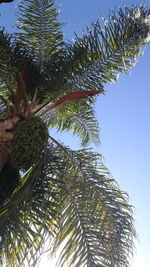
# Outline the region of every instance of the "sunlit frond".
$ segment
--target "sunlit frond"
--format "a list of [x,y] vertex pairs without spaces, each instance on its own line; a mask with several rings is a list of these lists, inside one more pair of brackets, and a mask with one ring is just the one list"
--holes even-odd
[[72,151],[68,148],[59,146],[59,152],[65,162],[64,166],[65,166],[66,177],[61,196],[62,200],[61,201],[62,205],[59,207],[61,214],[60,229],[54,242],[54,250],[62,245],[63,247],[59,260],[58,266],[65,266],[66,262],[70,266],[94,266],[92,267],[99,266],[129,266],[129,260],[132,253],[133,243],[133,237],[135,233],[133,225],[132,213],[132,209],[128,202],[128,198],[126,194],[120,190],[111,176],[108,170],[101,161],[97,162],[99,155],[88,150]]
[[[111,11],[108,20],[102,18],[85,30],[82,37],[75,36],[75,43],[66,44],[66,54],[63,60],[63,68],[61,67],[63,75],[67,76],[71,86],[82,90],[91,90],[96,89],[102,91],[105,83],[111,83],[117,80],[118,74],[119,72],[128,73],[128,70],[135,65],[137,58],[141,53],[143,48],[149,40],[149,31],[150,27],[149,18],[149,10],[143,5],[138,7],[134,6],[129,10],[126,6],[125,10],[119,9],[115,12]],[[137,9],[138,11],[138,17],[137,14]]]
[[23,266],[27,263],[29,267],[36,264],[42,251],[43,243],[47,238],[51,239],[51,244],[50,251],[54,250],[60,246],[64,240],[66,243],[60,257],[60,267],[69,260],[69,266],[107,266],[128,266],[128,257],[132,251],[132,238],[135,233],[133,227],[132,210],[128,203],[127,196],[118,187],[114,182],[105,166],[101,163],[97,164],[98,155],[88,150],[73,151],[68,148],[63,146],[52,138],[52,144],[48,148],[43,155],[43,159],[23,176],[19,187],[14,193],[12,198],[7,200],[5,204],[0,209],[0,223],[1,227],[0,234],[1,240],[0,244],[1,250],[1,264],[6,260],[6,266]]
[[81,145],[84,146],[88,144],[89,142],[93,142],[96,144],[100,143],[99,142],[99,127],[98,123],[96,119],[94,110],[88,101],[82,100],[78,101],[75,101],[62,106],[52,112],[50,112],[46,115],[46,119],[49,127],[55,127],[59,131],[72,131],[75,135],[79,136],[81,141]]
[[57,8],[54,7],[54,0],[31,0],[29,1],[22,1],[18,7],[18,16],[19,16],[18,20],[19,24],[17,25],[17,29],[22,30],[18,33],[17,31],[17,39],[23,44],[30,49],[34,49],[35,54],[35,58],[38,62],[40,66],[40,70],[42,71],[44,67],[44,62],[54,54],[52,53],[56,53],[61,45],[62,45],[62,41],[63,35],[60,29],[61,23],[57,22],[57,17],[58,13]]

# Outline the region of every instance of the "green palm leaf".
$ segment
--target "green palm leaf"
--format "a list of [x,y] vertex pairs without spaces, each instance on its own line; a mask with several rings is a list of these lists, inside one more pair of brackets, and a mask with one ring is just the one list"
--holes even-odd
[[64,147],[52,138],[54,145],[51,144],[43,156],[43,161],[26,173],[22,178],[22,182],[19,187],[14,193],[12,198],[5,203],[5,207],[1,207],[0,214],[1,212],[0,220],[1,228],[0,232],[1,240],[1,259],[0,257],[1,264],[6,260],[6,266],[23,266],[26,264],[33,267],[37,263],[42,252],[43,243],[47,238],[51,239],[51,245],[50,250],[58,248],[65,240],[66,243],[60,258],[60,266],[64,266],[65,262],[69,260],[69,266],[78,266],[82,263],[86,266],[123,266],[128,266],[127,256],[132,252],[132,237],[135,233],[132,223],[132,210],[128,203],[127,197],[115,184],[106,168],[101,162],[97,170],[96,169],[98,155],[87,150],[76,151],[72,151],[68,148]]
[[60,229],[55,240],[54,249],[64,244],[59,260],[59,266],[65,266],[66,263],[70,266],[128,266],[130,253],[132,253],[132,248],[133,242],[131,233],[135,234],[132,222],[132,209],[128,204],[127,195],[119,189],[110,175],[106,167],[100,162],[97,167],[97,172],[95,166],[97,162],[98,155],[87,150],[73,151],[66,148],[63,151],[63,157],[67,156],[66,161],[68,173],[68,175],[64,190],[62,192],[62,205],[60,209],[62,216],[60,223]]
[[91,141],[98,145],[99,141],[99,126],[94,113],[94,110],[91,105],[86,101],[88,100],[81,100],[79,101],[75,101],[62,106],[52,112],[50,112],[46,115],[46,119],[49,127],[52,128],[52,127],[56,127],[57,131],[71,131],[76,135],[80,137],[81,142],[81,146],[85,146]]
[[12,49],[12,36],[8,34],[3,29],[1,30],[0,31],[0,86],[1,84],[0,88],[1,96],[5,97],[6,101],[8,97],[9,94],[11,98],[13,95],[13,87],[15,83],[16,85],[15,74],[15,70],[14,66],[11,65]]
[[62,174],[61,170],[63,167],[60,159],[56,153],[52,154],[51,147],[43,154],[43,158],[40,163],[27,172],[22,178],[19,187],[14,192],[12,198],[8,199],[5,204],[0,206],[0,235],[1,239],[0,246],[0,263],[2,266],[5,261],[7,266],[25,266],[26,263],[29,266],[35,266],[36,262],[37,262],[42,251],[43,244],[47,237],[52,238],[55,234],[58,227],[57,216],[57,212],[56,208],[59,204],[59,192],[62,187]]
[[60,29],[61,24],[57,20],[58,11],[54,6],[54,0],[46,0],[42,1],[38,0],[32,0],[28,1],[23,1],[18,7],[18,12],[19,18],[18,20],[20,24],[16,27],[24,31],[17,34],[18,39],[21,43],[35,52],[35,57],[38,62],[40,66],[41,72],[44,67],[44,62],[48,59],[55,53],[59,50],[62,45],[62,41],[63,35]]
[[100,19],[84,32],[82,37],[76,36],[74,44],[66,44],[66,53],[61,74],[67,75],[72,89],[77,88],[77,90],[92,90],[96,89],[103,92],[103,85],[106,83],[111,83],[117,80],[118,72],[127,73],[129,68],[133,67],[135,65],[137,56],[141,55],[142,49],[149,40],[149,10],[146,9],[144,5],[138,7],[134,7],[130,9],[126,8],[124,12],[121,8],[116,13],[111,11],[108,20],[102,18],[103,22],[103,26]]
[[[99,90],[103,93],[103,87],[104,83],[113,82],[118,78],[118,72],[127,73],[129,68],[133,67],[135,65],[137,56],[141,54],[142,49],[148,41],[149,25],[148,18],[149,12],[144,5],[138,7],[134,7],[130,9],[126,8],[124,12],[121,8],[115,14],[114,12],[110,13],[108,21],[103,18],[104,25],[102,25],[101,21],[98,21],[85,31],[82,37],[76,36],[74,43],[61,43],[62,38],[53,37],[56,35],[60,36],[60,24],[56,28],[55,23],[57,13],[52,9],[53,1],[33,1],[24,2],[20,7],[21,21],[23,32],[19,34],[19,40],[29,48],[32,47],[35,53],[43,53],[44,67],[44,72],[47,76],[48,81],[47,94],[49,93],[51,97],[66,92],[84,90]],[[43,45],[44,52],[36,52],[41,50],[40,42],[52,42],[52,45]],[[46,26],[40,23],[41,18],[45,20]],[[53,44],[53,40],[57,49],[52,50]],[[43,36],[42,30],[46,32]],[[52,18],[51,17],[52,12],[54,14]],[[49,19],[47,18],[48,14],[49,11]],[[46,52],[48,56],[44,56]]]

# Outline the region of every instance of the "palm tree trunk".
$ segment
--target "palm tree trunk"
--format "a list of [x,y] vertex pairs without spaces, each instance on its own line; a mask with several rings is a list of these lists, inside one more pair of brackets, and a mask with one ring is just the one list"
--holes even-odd
[[0,172],[1,172],[5,164],[8,162],[9,158],[9,153],[11,149],[11,141],[12,141],[14,136],[12,132],[14,128],[12,121],[9,119],[7,119],[0,122]]

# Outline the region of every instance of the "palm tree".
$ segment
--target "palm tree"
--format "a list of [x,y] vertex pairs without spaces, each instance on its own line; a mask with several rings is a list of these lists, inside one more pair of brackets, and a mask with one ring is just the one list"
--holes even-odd
[[[76,36],[74,43],[64,42],[61,29],[62,25],[57,20],[58,13],[53,0],[27,0],[21,2],[18,8],[18,31],[11,36],[1,27],[0,37],[0,141],[0,266],[36,266],[43,251],[43,245],[47,239],[49,243],[49,253],[54,253],[59,248],[61,252],[58,261],[58,266],[85,266],[89,267],[104,266],[124,267],[130,264],[130,257],[133,252],[133,239],[136,235],[133,223],[132,208],[128,202],[128,197],[126,193],[121,191],[106,167],[102,163],[101,156],[86,147],[90,141],[97,143],[99,139],[99,127],[94,112],[94,105],[97,94],[104,94],[104,83],[110,83],[116,80],[119,72],[127,73],[129,68],[134,66],[137,56],[141,55],[142,49],[149,41],[150,23],[150,10],[143,5],[116,11],[110,13],[108,21],[103,18],[90,26],[81,37]],[[51,134],[51,127],[56,127],[58,131],[71,131],[80,137],[82,149],[74,151],[57,140]]]

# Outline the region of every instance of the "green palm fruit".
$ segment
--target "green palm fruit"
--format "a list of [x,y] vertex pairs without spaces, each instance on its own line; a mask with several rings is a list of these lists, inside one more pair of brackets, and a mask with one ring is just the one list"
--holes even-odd
[[19,124],[17,128],[16,129],[12,145],[12,149],[11,156],[10,154],[12,164],[18,169],[24,171],[28,169],[35,163],[39,160],[43,150],[47,146],[48,142],[48,129],[46,125],[41,118],[34,116],[27,118]]

